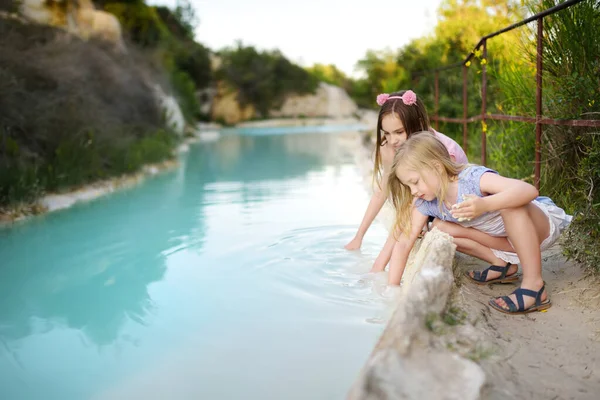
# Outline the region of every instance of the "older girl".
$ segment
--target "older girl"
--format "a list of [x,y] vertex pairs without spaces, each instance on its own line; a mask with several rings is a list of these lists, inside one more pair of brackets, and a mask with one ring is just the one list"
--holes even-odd
[[[452,160],[461,163],[468,163],[465,152],[455,141],[431,128],[427,112],[421,99],[411,90],[395,92],[391,94],[381,94],[377,96],[377,103],[380,107],[377,125],[377,134],[374,164],[374,192],[355,237],[344,247],[349,250],[354,250],[360,248],[364,236],[375,218],[381,210],[387,198],[382,188],[386,188],[386,180],[389,173],[394,156],[398,148],[414,133],[427,130],[433,133],[446,147]],[[394,239],[390,237],[383,248],[389,252]]]

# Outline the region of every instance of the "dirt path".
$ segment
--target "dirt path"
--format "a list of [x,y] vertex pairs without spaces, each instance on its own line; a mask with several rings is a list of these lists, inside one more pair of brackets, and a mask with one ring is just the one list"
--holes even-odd
[[[487,304],[491,297],[508,294],[518,286],[514,285],[477,286],[470,283],[463,276],[458,296],[461,305],[468,313],[469,319],[478,321],[474,325],[485,333],[487,343],[492,346],[492,354],[480,363],[486,372],[487,382],[482,391],[481,399],[600,399],[600,284],[599,279],[586,275],[576,263],[566,261],[558,245],[543,253],[543,272],[553,305],[547,312],[539,312],[518,316],[505,315],[492,309]],[[461,271],[487,266],[478,260],[459,254],[458,265]]]

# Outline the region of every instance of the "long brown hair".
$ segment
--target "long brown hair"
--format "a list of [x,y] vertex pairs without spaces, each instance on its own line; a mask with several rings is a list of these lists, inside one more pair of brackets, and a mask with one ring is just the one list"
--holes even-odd
[[[416,104],[410,105],[405,105],[402,99],[391,99],[385,102],[380,108],[377,125],[377,137],[375,155],[373,180],[381,189],[381,183],[383,175],[383,165],[382,165],[380,148],[386,144],[386,140],[382,136],[382,121],[384,117],[390,114],[396,114],[401,121],[408,139],[413,134],[417,132],[431,130],[429,119],[426,109],[421,99],[417,96]],[[390,94],[390,97],[401,97],[407,90],[402,90]]]
[[447,194],[448,184],[456,178],[467,165],[453,162],[445,145],[430,131],[415,133],[401,145],[396,154],[391,169],[387,178],[387,190],[392,200],[396,213],[396,220],[394,231],[398,228],[406,235],[410,235],[411,225],[411,217],[413,198],[410,188],[402,183],[396,173],[400,168],[415,171],[421,175],[422,171],[431,171],[437,175],[441,183],[436,193],[440,210]]

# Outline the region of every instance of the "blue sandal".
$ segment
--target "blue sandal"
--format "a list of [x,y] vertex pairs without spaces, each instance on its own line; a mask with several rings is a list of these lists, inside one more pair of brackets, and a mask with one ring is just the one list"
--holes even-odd
[[[498,283],[500,284],[511,283],[519,279],[520,275],[518,272],[511,275],[506,277],[506,275],[512,263],[508,263],[504,266],[500,266],[492,265],[486,269],[482,271],[474,271],[473,270],[474,274],[473,278],[467,271],[465,274],[471,281],[479,285],[484,285]],[[498,278],[492,279],[488,281],[487,278],[488,273],[491,269],[491,271],[501,272],[501,274]]]
[[[521,288],[516,289],[512,294],[516,295],[518,306],[507,296],[503,296],[489,300],[489,304],[498,311],[508,314],[524,314],[536,311],[541,311],[551,307],[551,303],[548,297],[543,303],[540,299],[545,288],[545,281],[544,284],[538,292],[532,290]],[[534,297],[536,302],[526,309],[524,306],[523,296]],[[497,298],[503,299],[507,305],[508,309],[503,308],[497,304],[494,300],[499,299]]]

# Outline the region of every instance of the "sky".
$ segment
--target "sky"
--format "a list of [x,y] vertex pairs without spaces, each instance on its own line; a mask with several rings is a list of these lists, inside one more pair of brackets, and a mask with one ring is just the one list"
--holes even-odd
[[[441,0],[380,0],[374,1],[342,0],[304,0],[298,1],[278,0],[190,0],[200,21],[196,31],[196,40],[214,51],[234,44],[238,40],[262,50],[279,50],[290,60],[305,67],[318,63],[335,65],[347,75],[357,76],[354,70],[356,62],[365,56],[367,50],[397,49],[408,43],[411,39],[420,37],[432,32],[436,22],[436,12]],[[177,0],[147,0],[148,5],[165,5],[174,9]]]

